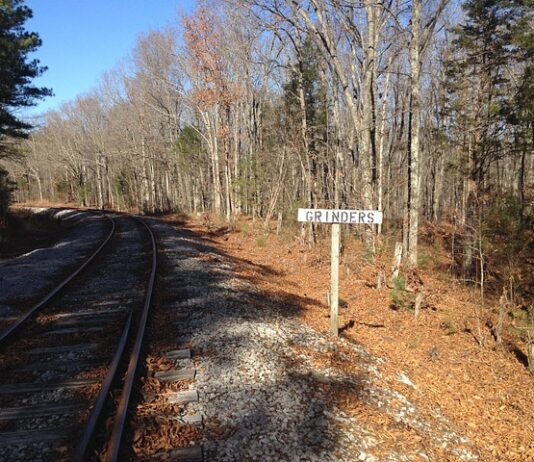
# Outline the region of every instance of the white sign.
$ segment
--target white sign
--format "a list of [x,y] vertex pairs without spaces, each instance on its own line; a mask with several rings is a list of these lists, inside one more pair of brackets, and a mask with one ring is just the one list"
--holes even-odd
[[298,208],[298,222],[331,223],[331,237],[332,235],[331,248],[332,255],[331,262],[330,310],[331,332],[337,337],[339,333],[338,319],[339,299],[339,268],[340,246],[340,224],[382,224],[383,213],[379,211],[367,210],[340,210],[318,209],[304,209]]
[[372,210],[343,210],[321,209],[304,209],[298,208],[298,222],[305,222],[330,223],[353,224],[382,224],[383,212]]

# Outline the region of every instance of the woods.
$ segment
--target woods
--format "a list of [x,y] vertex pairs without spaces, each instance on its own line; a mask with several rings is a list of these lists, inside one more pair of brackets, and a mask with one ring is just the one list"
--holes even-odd
[[[49,89],[33,86],[31,80],[43,73],[46,68],[40,66],[38,60],[30,60],[29,55],[41,45],[39,36],[35,33],[24,30],[24,24],[32,15],[31,10],[23,4],[22,0],[1,0],[0,5],[0,160],[20,155],[20,149],[15,141],[26,137],[31,125],[23,120],[15,111],[19,108],[31,106],[37,100],[51,94]],[[3,228],[8,206],[10,202],[13,185],[9,179],[6,171],[0,164],[0,234]]]
[[[149,343],[125,342],[147,355],[127,364],[138,365],[127,388],[144,403],[132,405],[124,429],[132,459],[180,457],[182,449],[210,460],[479,460],[534,461],[534,183],[534,0],[359,0],[186,0],[175,2],[134,1],[128,6],[106,1],[46,6],[31,2],[42,22],[33,22],[24,0],[0,0],[0,264],[1,322],[8,324],[16,311],[34,303],[32,283],[61,281],[63,266],[79,264],[104,235],[109,245],[61,295],[54,292],[50,311],[28,319],[39,337],[22,343],[19,355],[9,354],[4,384],[16,391],[11,364],[23,366],[21,377],[33,388],[25,358],[54,341],[74,364],[85,361],[65,349],[93,350],[75,342],[101,340],[105,351],[112,342],[107,314],[117,312],[117,336],[126,311],[126,332],[140,325],[135,306],[143,307]],[[34,57],[48,57],[58,95],[43,114],[27,110],[52,92],[38,84],[45,69]],[[104,366],[88,357],[88,370],[73,369],[75,380],[103,376]],[[31,358],[44,378],[63,385],[68,378],[60,363],[57,380],[37,356]],[[109,404],[119,402],[121,371],[109,389],[99,391]],[[42,45],[33,24],[46,41],[60,43],[54,53],[32,54]],[[69,310],[84,323],[58,330]],[[87,93],[79,93],[104,67],[106,71]],[[47,431],[38,407],[34,429]],[[25,416],[7,400],[7,416]],[[67,228],[56,217],[70,217],[77,221]],[[177,2],[182,9],[172,19],[169,8]],[[127,43],[131,53],[118,63]],[[69,456],[62,441],[57,454]],[[19,404],[38,403],[32,397]]]
[[[464,3],[461,15],[447,0],[374,3],[274,0],[228,0],[215,3],[199,2],[194,14],[186,15],[172,28],[151,32],[139,38],[129,63],[109,71],[95,90],[45,115],[23,146],[25,158],[9,165],[18,183],[18,201],[51,200],[119,210],[209,212],[221,215],[229,222],[242,213],[268,223],[274,216],[292,222],[298,206],[376,209],[384,211],[384,227],[363,229],[360,235],[370,250],[378,250],[383,232],[402,229],[404,256],[409,266],[418,267],[418,235],[422,222],[449,223],[453,227],[451,247],[455,262],[453,270],[464,280],[484,286],[488,258],[508,254],[490,245],[496,233],[514,232],[518,256],[525,231],[532,225],[534,190],[534,116],[532,106],[534,37],[531,1],[470,0]],[[310,226],[301,237],[311,244],[315,242],[317,230]]]

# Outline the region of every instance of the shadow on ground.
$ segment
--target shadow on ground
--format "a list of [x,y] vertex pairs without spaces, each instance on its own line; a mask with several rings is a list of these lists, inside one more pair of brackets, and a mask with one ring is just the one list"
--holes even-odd
[[[272,268],[228,255],[216,246],[215,242],[183,227],[183,222],[175,223],[177,229],[172,229],[168,224],[152,220],[151,224],[158,236],[162,262],[157,285],[158,289],[154,311],[162,310],[167,315],[155,318],[154,330],[169,349],[191,347],[197,372],[196,384],[201,396],[197,409],[205,415],[205,453],[207,461],[352,461],[373,442],[371,436],[358,431],[362,426],[351,417],[341,415],[336,406],[339,397],[365,403],[363,385],[370,380],[364,366],[353,374],[342,373],[336,366],[343,358],[328,335],[314,332],[298,319],[302,305],[320,303],[309,298],[275,290],[265,291],[257,288],[258,279],[277,274]],[[362,351],[359,359],[363,366],[371,359]],[[252,270],[256,277],[243,276],[243,269]],[[173,315],[179,316],[180,322],[172,322]]]

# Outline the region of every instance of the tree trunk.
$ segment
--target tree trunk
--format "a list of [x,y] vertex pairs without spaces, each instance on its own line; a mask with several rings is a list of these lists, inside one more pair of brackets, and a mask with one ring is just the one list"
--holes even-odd
[[420,201],[420,99],[420,20],[421,4],[420,0],[412,0],[412,16],[411,20],[412,34],[412,39],[410,43],[411,93],[409,168],[409,185],[408,210],[409,220],[407,256],[409,265],[413,268],[417,268],[418,232]]
[[[374,75],[376,56],[376,46],[377,42],[376,37],[376,10],[377,6],[369,1],[366,1],[365,6],[368,25],[367,26],[367,35],[365,47],[365,55],[363,73],[362,116],[362,126],[360,143],[361,151],[359,152],[360,158],[362,185],[362,203],[364,208],[371,211],[375,206],[373,198],[374,194],[374,180],[373,167],[375,163],[375,121],[374,110],[375,106],[374,95],[375,80],[376,76]],[[364,234],[365,242],[368,248],[375,251],[374,230],[370,227],[365,225]]]
[[97,208],[102,209],[104,208],[103,185],[102,170],[101,157],[99,154],[96,156],[96,160],[97,192]]
[[[211,130],[211,158],[213,182],[213,192],[214,210],[216,214],[221,214],[221,194],[222,190],[221,186],[220,169],[218,146],[219,115],[217,106],[214,111],[214,125]],[[209,113],[207,117],[209,121]]]

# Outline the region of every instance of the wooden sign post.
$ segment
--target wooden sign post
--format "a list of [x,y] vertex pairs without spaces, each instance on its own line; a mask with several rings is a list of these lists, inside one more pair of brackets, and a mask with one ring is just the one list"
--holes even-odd
[[330,329],[333,334],[337,336],[338,334],[338,321],[339,299],[339,266],[340,244],[340,223],[333,223],[331,230],[331,273],[330,296],[330,308],[331,312],[330,317]]
[[331,236],[331,273],[330,296],[330,320],[331,332],[338,337],[339,283],[339,265],[340,243],[340,224],[378,224],[382,223],[383,215],[381,211],[355,210],[339,210],[317,209],[298,209],[298,222],[332,223]]

